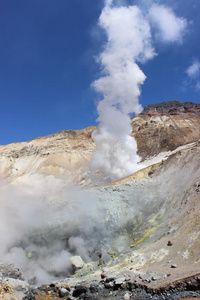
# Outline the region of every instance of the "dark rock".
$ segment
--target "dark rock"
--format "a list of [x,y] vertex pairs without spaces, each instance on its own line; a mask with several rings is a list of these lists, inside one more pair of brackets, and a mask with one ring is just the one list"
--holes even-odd
[[108,274],[105,280],[106,282],[113,281],[116,277],[116,275],[112,274]]
[[106,273],[102,273],[101,276],[102,280],[103,279],[107,277],[107,274]]
[[146,278],[141,281],[145,283],[150,283],[152,281],[148,278]]
[[55,287],[55,284],[53,283],[52,282],[49,286],[53,288]]
[[114,286],[114,282],[112,281],[108,282],[105,282],[104,284],[105,288],[113,288]]
[[173,263],[175,264],[171,264],[171,268],[177,268],[177,264]]
[[93,283],[90,285],[90,289],[91,293],[97,293],[99,289],[99,285],[95,283]]
[[166,113],[171,114],[175,111],[180,110],[182,107],[183,111],[193,111],[193,109],[196,109],[198,112],[200,109],[200,105],[199,103],[189,102],[182,103],[176,100],[172,101],[169,101],[160,103],[152,104],[147,105],[142,112],[141,115],[143,115],[147,114],[151,111],[155,110],[159,112],[160,113]]
[[75,290],[73,292],[73,297],[79,297],[81,295],[86,293],[88,289],[88,288],[82,285],[77,285],[76,287],[75,285]]
[[168,241],[167,246],[172,246],[173,245],[171,241]]

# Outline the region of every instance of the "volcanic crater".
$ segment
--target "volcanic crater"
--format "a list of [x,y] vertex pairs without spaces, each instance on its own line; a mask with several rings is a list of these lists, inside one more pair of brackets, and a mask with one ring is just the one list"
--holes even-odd
[[89,167],[95,147],[91,134],[97,128],[93,126],[80,130],[65,130],[48,136],[35,139],[31,141],[0,146],[1,202],[1,261],[0,265],[1,279],[1,299],[133,299],[183,299],[187,297],[200,297],[200,217],[200,104],[191,102],[170,101],[146,106],[142,113],[132,118],[132,135],[136,140],[141,161],[139,171],[115,182],[109,182],[102,172],[95,171]]

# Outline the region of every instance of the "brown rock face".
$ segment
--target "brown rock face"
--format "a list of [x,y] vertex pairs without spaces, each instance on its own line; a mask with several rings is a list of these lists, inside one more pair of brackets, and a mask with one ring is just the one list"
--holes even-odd
[[132,118],[132,124],[133,130],[132,134],[135,138],[137,142],[138,148],[138,154],[144,159],[148,157],[156,155],[161,152],[165,151],[174,150],[179,146],[187,144],[196,141],[200,138],[200,104],[190,102],[182,103],[178,101],[170,101],[157,104],[147,106],[140,115]]
[[[92,133],[96,127],[92,126],[81,130],[64,130],[48,136],[37,138],[31,141],[0,146],[0,174],[12,181],[22,177],[26,181],[30,180],[30,174],[39,174],[43,176],[53,175],[54,177],[63,179],[69,183],[73,182],[87,184],[88,177],[86,169],[88,164],[92,158],[92,154],[95,148],[95,144],[91,137]],[[196,141],[200,139],[200,104],[189,102],[185,103],[181,103],[177,101],[171,101],[147,106],[140,115],[132,118],[132,125],[133,129],[132,134],[136,139],[138,147],[138,154],[144,159],[158,154],[164,151],[174,150],[179,146],[187,144]]]

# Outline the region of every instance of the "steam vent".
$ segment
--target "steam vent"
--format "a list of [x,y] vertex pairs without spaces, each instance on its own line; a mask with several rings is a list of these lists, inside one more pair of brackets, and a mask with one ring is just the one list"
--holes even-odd
[[[131,119],[132,131],[131,135],[135,138],[137,146],[137,154],[140,159],[136,171],[123,178],[113,178],[106,175],[103,170],[93,168],[91,162],[97,147],[92,137],[99,129],[93,126],[80,130],[64,130],[45,137],[40,137],[30,141],[0,146],[0,178],[1,191],[0,214],[0,299],[32,300],[59,299],[176,299],[200,299],[200,104],[189,102],[170,101],[157,104],[149,105],[138,115]],[[116,147],[123,151],[123,141],[118,141]],[[112,157],[114,161],[116,148],[113,147]]]

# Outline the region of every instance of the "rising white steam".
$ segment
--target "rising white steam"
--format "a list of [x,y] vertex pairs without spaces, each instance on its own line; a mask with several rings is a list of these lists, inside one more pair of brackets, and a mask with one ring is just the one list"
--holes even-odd
[[143,109],[137,100],[140,93],[140,86],[144,81],[146,77],[135,61],[145,61],[155,55],[151,43],[151,34],[149,25],[139,8],[135,6],[129,7],[111,7],[111,5],[106,5],[99,19],[99,24],[106,32],[108,40],[104,50],[99,57],[105,75],[92,83],[97,92],[103,93],[103,99],[98,106],[99,121],[100,125],[99,129],[92,134],[97,146],[92,162],[92,167],[97,169],[104,170],[106,174],[109,174],[111,181],[130,174],[139,169],[137,164],[140,159],[136,153],[137,147],[135,140],[130,136],[132,129],[129,114],[134,112],[138,113]]
[[[99,55],[99,61],[102,67],[103,76],[97,80],[92,84],[96,91],[102,94],[103,98],[99,103],[97,108],[98,114],[99,129],[94,132],[92,137],[96,143],[97,147],[92,160],[91,166],[96,169],[101,170],[113,180],[129,175],[139,169],[138,163],[140,159],[137,153],[137,144],[133,137],[130,136],[132,131],[131,120],[129,114],[134,113],[138,114],[142,109],[138,99],[140,95],[140,86],[144,83],[146,76],[139,67],[137,63],[139,62],[143,63],[155,56],[154,49],[152,45],[152,39],[149,16],[148,12],[144,14],[138,6],[118,7],[113,6],[113,1],[108,0],[99,18],[99,25],[106,32],[107,38],[107,42],[102,53]],[[173,24],[178,26],[175,36],[169,33],[166,37],[166,31],[162,30],[164,34],[163,39],[174,41],[179,33],[183,31],[184,27],[183,21],[176,18],[168,8],[157,5],[157,7],[153,7],[150,15],[152,20],[156,20],[155,15],[155,9],[159,8],[172,18]],[[159,22],[160,28],[163,28],[161,22]]]
[[[0,198],[0,262],[14,263],[15,267],[19,268],[26,280],[38,285],[51,282],[53,280],[69,275],[72,271],[72,266],[70,262],[70,257],[74,255],[80,255],[84,261],[88,261],[90,258],[89,254],[96,245],[97,241],[97,236],[96,227],[98,223],[98,219],[94,221],[93,218],[96,212],[96,200],[92,193],[75,190],[64,189],[60,190],[56,185],[51,187],[51,191],[47,192],[46,178],[39,175],[33,177],[40,180],[43,186],[40,190],[40,195],[36,195],[34,187],[30,183],[28,186],[20,184],[15,187],[0,180],[1,193]],[[101,220],[101,210],[99,216]]]

